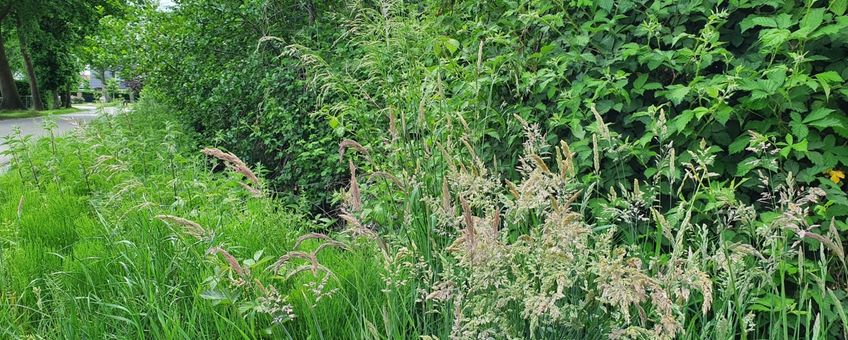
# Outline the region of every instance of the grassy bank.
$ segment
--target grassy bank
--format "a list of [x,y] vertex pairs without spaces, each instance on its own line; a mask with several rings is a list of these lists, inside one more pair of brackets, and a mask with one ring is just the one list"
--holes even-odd
[[[519,160],[519,182],[500,181],[465,144],[471,161],[454,158],[455,149],[418,161],[415,171],[407,175],[391,164],[425,153],[426,146],[401,138],[379,155],[351,140],[341,142],[340,156],[350,160],[350,187],[337,195],[344,229],[305,214],[309,204],[282,206],[256,169],[226,151],[202,147],[159,105],[145,101],[131,113],[99,118],[88,129],[60,139],[42,139],[32,146],[15,148],[12,170],[0,176],[0,336],[6,338],[271,338],[312,339],[485,338],[509,336],[554,339],[607,335],[623,338],[728,337],[816,338],[845,332],[842,245],[834,222],[812,235],[808,221],[821,209],[821,191],[793,187],[791,180],[775,187],[780,198],[757,214],[709,181],[710,155],[693,152],[684,183],[696,189],[690,196],[678,197],[667,214],[651,211],[660,228],[652,233],[625,219],[587,220],[593,194],[576,183],[573,156],[568,145],[546,146],[528,124],[526,155]],[[628,199],[605,211],[638,219],[640,212],[624,204],[650,198],[652,185],[636,183],[639,190],[620,194]],[[533,152],[544,148],[552,152],[546,160]],[[363,170],[381,164],[385,170]],[[732,211],[711,208],[719,203]],[[805,252],[820,254],[806,260]]]
[[[237,172],[209,170],[221,161],[203,156],[191,136],[183,133],[160,106],[146,104],[129,114],[97,120],[86,131],[57,140],[41,139],[33,148],[19,148],[12,170],[0,176],[0,306],[0,337],[79,338],[257,338],[272,334],[294,338],[309,334],[331,338],[345,338],[387,328],[383,322],[386,294],[380,291],[382,267],[372,258],[378,255],[370,244],[309,238],[299,242],[298,236],[318,230],[309,218],[277,205],[259,182],[254,183]],[[297,257],[272,272],[268,267],[295,246],[309,254],[328,241],[331,245],[317,250],[321,268],[333,267],[332,274],[311,268],[294,273],[306,260]],[[254,188],[247,190],[241,184],[248,183]]]
[[80,109],[72,107],[73,108],[65,108],[45,110],[42,111],[28,110],[4,111],[0,111],[0,120],[36,117],[52,115],[57,115],[73,113],[81,111]]

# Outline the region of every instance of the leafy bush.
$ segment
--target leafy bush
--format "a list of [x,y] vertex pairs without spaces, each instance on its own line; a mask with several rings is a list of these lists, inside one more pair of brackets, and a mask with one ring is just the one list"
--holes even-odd
[[[331,150],[335,147],[337,135],[321,118],[311,115],[315,107],[314,95],[304,89],[302,68],[295,62],[285,61],[280,65],[278,57],[283,45],[279,40],[267,38],[272,35],[287,39],[297,34],[311,35],[324,46],[329,44],[329,37],[320,30],[330,28],[328,23],[308,25],[308,16],[302,16],[304,10],[294,0],[272,4],[265,1],[219,1],[199,0],[184,2],[172,12],[151,14],[159,19],[149,26],[152,41],[148,42],[155,51],[144,68],[150,72],[146,77],[147,85],[163,94],[157,98],[178,110],[182,118],[199,133],[204,143],[222,147],[239,155],[252,164],[260,164],[267,172],[271,185],[292,202],[307,202],[315,212],[330,209],[330,193],[339,185],[340,173],[338,159]],[[315,11],[333,6],[333,2],[323,2]],[[296,28],[305,27],[303,32],[296,32]]]
[[[722,307],[710,311],[694,307],[673,308],[680,320],[668,334],[609,325],[617,313],[641,315],[644,330],[657,310],[619,304],[617,312],[590,312],[581,326],[550,315],[544,324],[509,298],[509,284],[467,301],[465,295],[453,296],[455,326],[481,337],[505,331],[518,338],[545,329],[566,329],[566,335],[599,322],[599,329],[627,337],[685,334],[703,337],[798,337],[837,336],[845,331],[842,309],[845,299],[838,288],[845,271],[841,238],[848,201],[842,189],[845,161],[845,61],[840,57],[846,40],[845,2],[732,2],[612,1],[553,3],[543,1],[409,4],[388,1],[352,3],[339,42],[328,50],[300,41],[288,46],[286,54],[303,62],[322,107],[317,110],[358,142],[342,141],[342,146],[363,145],[367,152],[353,159],[371,179],[359,189],[353,176],[347,198],[363,196],[348,203],[350,225],[370,225],[387,233],[397,231],[414,244],[413,257],[423,256],[430,275],[421,278],[423,286],[438,287],[438,274],[446,266],[439,259],[452,239],[467,237],[467,231],[447,227],[437,236],[430,209],[415,204],[415,198],[436,201],[453,191],[471,204],[466,215],[491,217],[527,195],[544,195],[544,189],[498,191],[500,180],[517,181],[531,156],[549,160],[558,154],[549,147],[525,148],[527,141],[567,142],[584,199],[576,207],[593,228],[614,231],[614,239],[640,260],[628,260],[635,270],[649,268],[653,275],[669,275],[658,268],[676,261],[690,262],[716,285],[713,303]],[[546,209],[523,223],[503,222],[510,235],[500,240],[507,249],[523,249],[522,241],[544,237]],[[479,268],[463,268],[458,277],[447,280],[461,293],[473,294]],[[492,279],[521,277],[536,268],[510,262],[511,250],[495,265],[523,270],[488,273]],[[518,316],[474,321],[491,310]],[[434,336],[469,335],[454,330],[433,329]],[[591,295],[599,287],[587,283],[574,295]],[[373,181],[374,177],[394,178],[397,185]],[[552,273],[534,277],[541,285]],[[552,294],[550,285],[535,293]],[[587,314],[590,303],[577,309]],[[395,247],[410,247],[402,240]]]
[[[842,56],[848,34],[845,1],[539,1],[354,1],[343,7],[335,3],[186,0],[173,12],[152,12],[144,47],[161,52],[149,68],[149,87],[202,137],[202,144],[219,145],[228,150],[204,149],[233,171],[218,177],[176,149],[189,144],[172,124],[135,133],[116,128],[103,150],[80,164],[96,164],[106,174],[76,179],[74,186],[116,187],[92,201],[131,240],[107,251],[116,263],[134,263],[133,279],[164,288],[172,275],[181,278],[168,296],[135,291],[133,286],[104,297],[111,313],[113,300],[132,306],[123,334],[176,324],[206,336],[262,336],[365,338],[677,338],[847,338],[845,236],[848,201],[844,192],[846,156],[846,62]],[[59,263],[29,261],[26,254],[74,245],[74,255],[100,252],[102,248],[83,235],[89,223],[37,236],[18,234],[13,214],[6,212],[8,234],[27,240],[14,248],[16,300],[29,277],[46,277]],[[261,175],[266,173],[287,203],[297,201],[297,209],[327,208],[332,199],[344,229],[327,235],[311,233],[312,225],[277,230],[278,220],[300,226],[303,218],[280,211]],[[57,161],[34,167],[27,149],[18,145],[15,167],[20,182],[38,186],[56,181]],[[12,308],[0,318],[22,334],[42,324],[36,312],[21,319]],[[151,296],[158,308],[180,300],[177,312],[151,310],[130,296]],[[25,305],[40,311],[43,290],[32,290]],[[69,261],[76,275],[86,276],[85,261]],[[58,319],[48,319],[45,330],[69,329]],[[263,164],[258,177],[249,169],[256,162]],[[202,272],[182,264],[207,263]],[[76,299],[58,299],[80,310]],[[169,224],[150,223],[153,213]],[[156,136],[132,143],[132,135]],[[108,284],[95,281],[85,293]],[[185,323],[179,315],[203,316]],[[127,153],[143,163],[126,162]]]

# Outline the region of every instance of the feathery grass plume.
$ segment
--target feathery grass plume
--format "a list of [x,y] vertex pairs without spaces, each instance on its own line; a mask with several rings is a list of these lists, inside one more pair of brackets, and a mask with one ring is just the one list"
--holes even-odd
[[241,182],[237,183],[254,197],[256,198],[264,196],[264,193],[260,190],[253,187],[245,183]]
[[23,195],[21,195],[17,208],[17,212],[16,217],[17,215],[17,220],[20,221],[22,217],[23,209],[25,200],[25,196]]
[[485,41],[485,39],[481,38],[478,46],[477,59],[476,69],[478,74],[482,68],[483,58],[483,53]]
[[447,178],[443,176],[442,185],[442,196],[441,194],[442,202],[442,207],[445,213],[450,212],[454,210],[448,182]]
[[491,224],[492,229],[492,233],[496,238],[497,236],[499,231],[499,227],[501,220],[501,210],[502,209],[498,208],[494,211]]
[[338,217],[347,222],[348,228],[343,232],[355,237],[359,237],[363,236],[376,241],[381,250],[383,255],[386,260],[389,256],[389,251],[388,246],[381,236],[373,230],[365,226],[354,216],[347,212],[342,212]]
[[539,156],[535,154],[531,155],[530,156],[531,160],[533,161],[540,170],[546,173],[550,173],[550,170],[543,159]]
[[425,113],[426,101],[429,96],[431,92],[431,87],[425,85],[427,84],[422,84],[422,88],[421,99],[420,99],[417,111],[417,123],[422,127],[426,119],[425,117]]
[[521,197],[521,193],[518,189],[518,188],[512,181],[508,180],[504,181],[507,185],[510,192],[513,196],[513,198],[518,199]]
[[676,164],[676,151],[674,147],[673,146],[673,142],[668,144],[670,149],[669,154],[669,180],[673,183],[676,170],[675,168]]
[[475,250],[477,243],[477,234],[474,223],[474,218],[471,212],[471,209],[467,200],[460,196],[460,201],[462,209],[462,214],[465,227],[462,231],[461,236],[454,241],[448,248],[449,249],[455,251],[460,251],[461,247],[459,247],[464,245],[466,250],[462,252],[469,258],[473,260],[476,256]]
[[233,271],[241,277],[245,278],[249,276],[249,268],[243,268],[235,257],[223,248],[219,246],[211,248],[207,250],[207,255],[219,255],[223,256],[225,260]]
[[455,164],[454,163],[453,159],[446,149],[441,143],[437,141],[436,144],[442,155],[443,161],[447,164],[448,168],[451,173],[456,173],[458,170]]
[[560,140],[560,152],[558,157],[561,159],[560,166],[561,177],[565,178],[576,175],[576,170],[574,166],[573,155],[568,144],[565,140]]
[[279,272],[285,264],[294,259],[301,259],[310,262],[311,266],[312,272],[317,275],[317,271],[322,267],[314,254],[301,251],[292,250],[288,252],[280,257],[273,264],[268,267],[273,273],[279,273]]
[[656,124],[654,125],[660,127],[660,131],[659,132],[660,136],[664,136],[666,135],[668,131],[667,120],[665,113],[664,108],[660,108],[660,111],[658,119]]
[[479,166],[483,164],[482,160],[480,159],[474,149],[471,145],[466,137],[464,137],[460,139],[461,142],[466,148],[473,160],[475,165]]
[[675,239],[671,232],[669,223],[665,217],[657,210],[653,207],[650,208],[653,217],[656,222],[659,226],[662,232],[663,236],[670,241]]
[[600,159],[598,143],[597,136],[596,134],[592,134],[592,143],[593,161],[594,169],[596,174],[600,174]]
[[350,179],[350,187],[347,198],[346,202],[354,212],[362,210],[362,205],[360,188],[359,188],[356,176],[356,168],[352,160],[349,159]]
[[[228,152],[225,152],[217,148],[205,148],[200,151],[205,155],[219,159],[225,162],[234,171],[243,175],[255,186],[260,186],[260,180],[246,164],[239,158],[233,154]],[[255,189],[248,191],[254,192],[257,190]]]
[[840,262],[844,263],[844,255],[842,246],[837,244],[834,240],[828,237],[806,230],[802,230],[797,234],[801,238],[809,238],[817,240],[835,254],[836,254],[840,261]]
[[335,240],[328,236],[324,234],[318,233],[313,232],[302,235],[297,238],[296,242],[293,247],[293,249],[298,249],[303,241],[311,239],[315,239],[324,241],[314,251],[315,254],[318,254],[324,247],[329,246],[337,247],[343,249],[348,250],[347,246],[343,243]]
[[208,232],[197,223],[193,221],[176,216],[168,215],[156,215],[155,218],[160,220],[164,222],[176,224],[182,226],[185,233],[199,240],[203,240],[212,234]]
[[369,154],[366,148],[365,148],[359,143],[353,140],[349,139],[344,139],[339,145],[338,151],[340,159],[343,159],[347,149],[352,149],[357,151],[368,157]]
[[593,114],[598,125],[598,131],[604,139],[609,140],[611,139],[610,132],[607,126],[604,122],[602,117],[596,108],[594,104],[590,104],[589,107]]

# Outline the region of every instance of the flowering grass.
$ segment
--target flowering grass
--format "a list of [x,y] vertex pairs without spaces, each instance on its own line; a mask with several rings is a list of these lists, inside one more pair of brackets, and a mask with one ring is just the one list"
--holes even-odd
[[[130,113],[101,118],[76,134],[12,147],[14,165],[0,180],[0,333],[5,337],[79,338],[289,338],[293,339],[502,338],[812,338],[845,336],[844,250],[836,218],[818,223],[826,194],[820,189],[798,187],[790,173],[761,174],[761,192],[751,201],[737,197],[731,184],[716,181],[710,168],[716,156],[707,145],[686,152],[664,145],[653,161],[665,169],[648,178],[605,190],[579,173],[604,173],[564,141],[550,144],[538,127],[524,122],[524,149],[511,177],[490,169],[468,138],[441,138],[437,128],[429,132],[430,144],[403,133],[377,148],[344,139],[338,148],[350,172],[346,187],[338,192],[337,224],[306,213],[308,206],[282,206],[263,181],[263,170],[222,149],[200,147],[160,105],[147,100]],[[767,157],[775,153],[769,141],[753,134],[748,148]],[[593,137],[594,143],[613,148],[621,141],[610,131]]]

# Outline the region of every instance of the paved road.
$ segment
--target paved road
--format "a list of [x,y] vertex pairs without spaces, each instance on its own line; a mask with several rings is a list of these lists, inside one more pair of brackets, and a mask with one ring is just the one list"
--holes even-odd
[[[0,120],[0,153],[9,148],[4,143],[4,137],[12,133],[15,126],[20,127],[23,135],[32,135],[34,139],[45,136],[49,133],[42,128],[43,117]],[[95,106],[74,106],[83,110],[83,111],[58,116],[56,134],[62,134],[71,131],[77,127],[97,117],[99,113]],[[0,173],[7,166],[10,160],[8,156],[0,155]],[[111,114],[116,113],[116,108],[106,108],[105,112]]]

